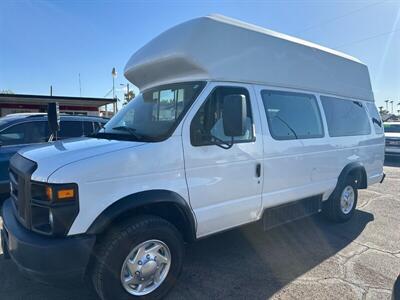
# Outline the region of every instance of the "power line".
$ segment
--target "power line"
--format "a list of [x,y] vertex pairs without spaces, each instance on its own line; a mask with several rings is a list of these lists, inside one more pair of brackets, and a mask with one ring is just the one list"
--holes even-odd
[[384,0],[382,1],[381,1],[369,4],[354,10],[348,12],[342,15],[337,16],[322,22],[310,26],[300,31],[295,33],[296,34],[300,34],[315,28],[320,27],[327,24],[331,23],[337,20],[348,16],[356,13],[363,10],[374,6],[379,5],[387,1],[388,0]]
[[104,96],[103,98],[105,98],[110,94],[112,94],[110,93],[114,90],[113,89],[112,87]]
[[396,29],[390,31],[384,32],[371,36],[358,40],[348,43],[342,44],[331,48],[338,48],[347,46],[355,44],[369,40],[379,37],[383,36],[396,32],[400,31],[400,28],[396,28]]

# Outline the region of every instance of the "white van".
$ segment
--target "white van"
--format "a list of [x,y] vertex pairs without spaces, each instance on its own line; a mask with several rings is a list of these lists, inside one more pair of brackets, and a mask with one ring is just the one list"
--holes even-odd
[[220,16],[211,16],[191,20],[162,33],[134,54],[126,65],[125,76],[143,91],[104,126],[95,137],[61,141],[39,147],[22,150],[11,159],[12,197],[4,203],[2,240],[5,254],[10,256],[24,272],[42,280],[64,281],[68,277],[90,276],[101,299],[162,298],[176,281],[182,266],[185,243],[247,223],[260,221],[265,229],[321,211],[333,221],[342,222],[352,217],[357,203],[357,192],[383,180],[384,140],[381,120],[375,106],[367,67],[355,58],[308,42]]

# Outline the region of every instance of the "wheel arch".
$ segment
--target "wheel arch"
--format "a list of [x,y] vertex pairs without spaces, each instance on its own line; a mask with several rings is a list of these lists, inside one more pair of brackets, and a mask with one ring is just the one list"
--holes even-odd
[[345,166],[343,170],[341,172],[339,176],[337,186],[341,186],[347,179],[349,177],[355,178],[354,179],[356,183],[356,187],[359,189],[366,189],[368,185],[367,174],[364,166],[359,162],[354,162]]
[[196,223],[194,215],[191,208],[184,198],[175,192],[167,190],[150,190],[132,194],[124,197],[115,202],[105,209],[94,221],[87,230],[87,234],[102,234],[114,223],[138,214],[150,214],[158,216],[165,219],[171,223],[181,232],[183,237],[186,242],[193,242],[196,238]]

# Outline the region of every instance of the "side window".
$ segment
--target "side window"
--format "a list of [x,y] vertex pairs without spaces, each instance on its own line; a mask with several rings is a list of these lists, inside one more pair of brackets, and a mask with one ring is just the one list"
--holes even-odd
[[58,137],[61,139],[69,138],[74,137],[79,137],[83,136],[83,129],[82,127],[83,125],[81,121],[61,121],[60,124],[60,131]]
[[248,91],[244,88],[230,87],[218,87],[209,95],[196,114],[192,121],[190,128],[191,138],[191,142],[193,146],[199,146],[212,145],[219,141],[230,142],[232,139],[224,134],[222,114],[224,107],[224,97],[233,94],[240,94],[245,96],[246,100],[247,110],[246,127],[245,134],[242,136],[234,138],[234,143],[247,142],[254,141],[253,123],[250,100]]
[[383,123],[381,119],[380,115],[374,103],[367,103],[366,105],[368,109],[371,120],[374,126],[375,132],[377,134],[382,134],[384,130],[383,129]]
[[94,133],[94,124],[96,124],[90,121],[84,121],[83,124],[84,136],[86,136],[90,135]]
[[8,128],[0,132],[0,140],[3,146],[10,145],[26,144],[47,142],[48,135],[48,131],[47,122],[39,121],[33,122],[26,122],[15,125]]
[[270,132],[273,138],[277,140],[307,139],[310,138],[319,138],[324,136],[322,123],[317,101],[314,95],[290,92],[263,90],[261,93],[262,99],[268,122]]
[[328,126],[329,134],[332,137],[347,136],[366,135],[370,134],[371,130],[369,120],[364,106],[361,102],[325,96],[321,96],[321,99],[325,114]]

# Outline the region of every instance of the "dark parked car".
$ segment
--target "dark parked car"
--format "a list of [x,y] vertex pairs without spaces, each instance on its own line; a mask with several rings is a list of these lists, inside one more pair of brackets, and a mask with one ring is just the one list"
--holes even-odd
[[[13,154],[22,148],[29,145],[47,142],[50,136],[47,119],[47,114],[42,114],[13,114],[0,118],[0,199],[7,197],[9,192],[9,160]],[[60,115],[60,130],[58,134],[58,139],[62,139],[85,136],[92,134],[98,131],[108,120],[100,117],[82,116],[78,116]]]

